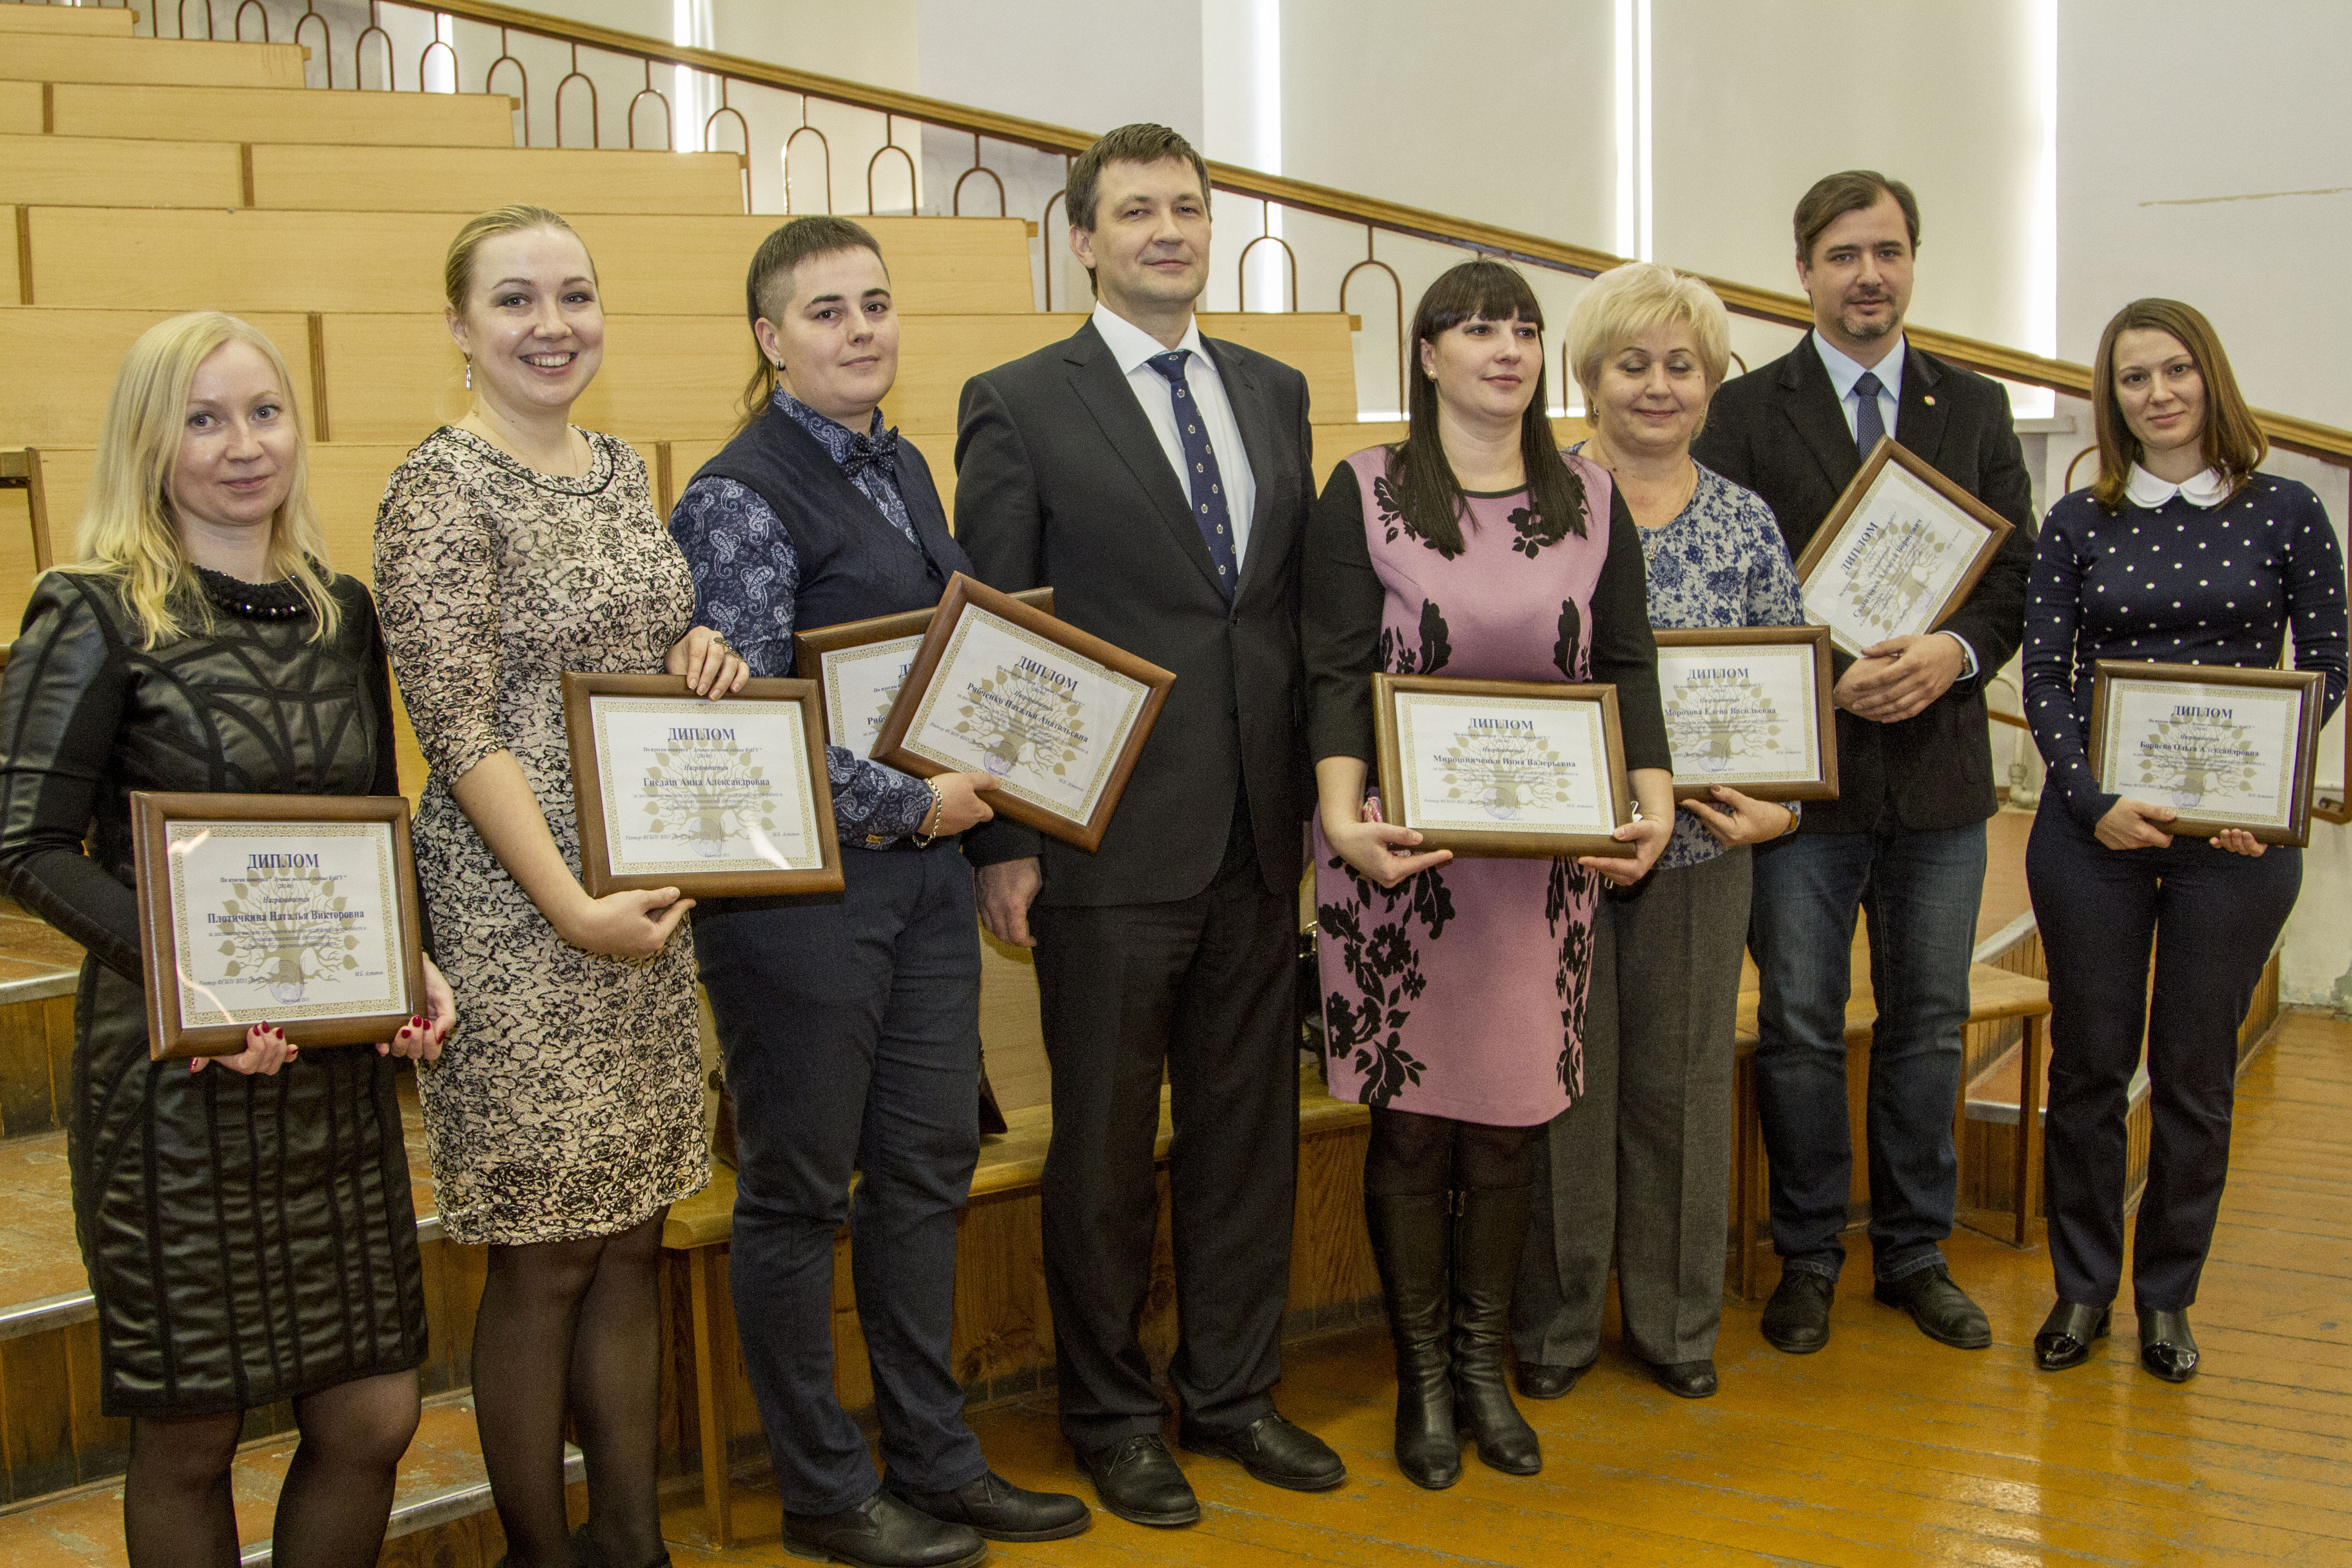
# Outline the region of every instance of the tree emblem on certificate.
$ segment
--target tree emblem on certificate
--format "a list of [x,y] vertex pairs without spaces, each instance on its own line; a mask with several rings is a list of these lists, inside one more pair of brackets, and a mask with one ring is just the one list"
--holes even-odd
[[739,692],[715,702],[692,695],[679,677],[565,674],[562,679],[567,735],[573,771],[583,885],[593,898],[624,889],[675,887],[695,896],[749,896],[837,891],[843,886],[814,682],[752,679]]
[[247,1029],[263,1020],[281,1027],[298,1046],[383,1041],[424,1007],[418,917],[405,801],[396,797],[140,794],[131,795],[134,860],[152,1056],[157,1058],[231,1054],[242,1049]]
[[2168,831],[2201,836],[2242,827],[2263,842],[2291,846],[2306,844],[2324,686],[2319,673],[2103,660],[2095,666],[2089,760],[2104,791],[2172,808],[2179,814]]
[[1931,632],[1964,600],[2013,526],[1890,437],[1882,438],[1795,563],[1808,619],[1827,626],[1836,646],[1849,654],[1896,637]]
[[995,811],[1089,850],[1098,846],[1129,773],[1175,676],[1036,608],[959,574],[951,578],[874,746],[875,759],[918,775],[986,771],[1001,782],[988,800]]
[[1663,710],[1674,758],[1674,781],[1677,798],[1706,798],[1714,784],[1725,784],[1758,798],[1781,801],[1836,798],[1837,783],[1829,628],[1819,626],[1662,630],[1655,634]]
[[1606,685],[1465,680],[1383,674],[1372,676],[1380,789],[1389,818],[1423,833],[1424,847],[1447,847],[1458,854],[1542,858],[1633,853],[1610,834],[1632,817],[1614,689]]
[[[930,626],[934,612],[927,609],[795,631],[795,675],[818,683],[825,717],[827,740],[862,757],[872,757],[882,728]],[[1049,587],[1022,591],[1013,599],[1051,616],[1054,591]]]

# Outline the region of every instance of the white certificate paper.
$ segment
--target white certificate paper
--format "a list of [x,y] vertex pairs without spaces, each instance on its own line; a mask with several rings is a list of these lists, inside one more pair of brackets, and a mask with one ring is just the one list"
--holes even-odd
[[1801,644],[1745,647],[1659,647],[1658,674],[1676,785],[1721,784],[1733,786],[1817,781],[1822,772],[1814,720],[1817,680],[1811,647]]
[[1611,793],[1604,710],[1601,703],[1399,691],[1394,698],[1399,761],[1406,795],[1402,822],[1416,829],[1516,830],[1608,836],[1618,825]]
[[2299,690],[2132,679],[2109,682],[2096,768],[2105,789],[2128,798],[2170,806],[2197,820],[2249,827],[2285,828],[2292,826],[2303,695]]
[[398,905],[392,826],[386,823],[289,824],[176,820],[167,826],[170,910],[180,968],[176,977],[182,1027],[362,1017],[417,1010],[408,996]]
[[921,701],[908,726],[905,748],[950,770],[988,772],[999,778],[1001,789],[1065,818],[1082,823],[1091,820],[1127,736],[1140,713],[1150,688],[974,605],[963,608]]
[[605,837],[613,876],[820,869],[823,859],[800,703],[744,700],[723,702],[597,694],[589,698],[596,760],[602,780]]
[[837,650],[819,656],[829,742],[864,757],[872,757],[874,746],[924,637],[919,634]]
[[1808,620],[1829,626],[1835,646],[1851,654],[1891,637],[1931,632],[1942,608],[1969,571],[1985,538],[1986,529],[1896,462],[1887,461],[1803,585],[1803,605]]

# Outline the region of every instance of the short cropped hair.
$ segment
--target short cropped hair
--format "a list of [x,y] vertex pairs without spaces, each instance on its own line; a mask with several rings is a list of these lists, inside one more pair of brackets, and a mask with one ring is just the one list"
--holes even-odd
[[2104,329],[2093,366],[2091,396],[2100,474],[2092,488],[2094,501],[2111,513],[2121,508],[2132,465],[2145,457],[2143,446],[2124,417],[2115,389],[2115,363],[2121,334],[2133,330],[2160,331],[2179,342],[2196,363],[2203,382],[2205,404],[2200,451],[2208,466],[2217,470],[2233,495],[2246,483],[2268,453],[2268,440],[2241,392],[2217,332],[2201,312],[2186,303],[2159,297],[2131,301]]
[[812,215],[793,218],[771,232],[754,253],[746,278],[747,317],[753,325],[754,366],[740,404],[742,426],[760,418],[772,398],[778,383],[777,369],[759,348],[755,323],[764,316],[773,321],[788,301],[776,292],[780,282],[787,285],[799,264],[816,257],[861,247],[871,251],[888,271],[877,240],[869,230],[848,218],[826,215]]
[[1663,326],[1685,326],[1690,330],[1710,393],[1727,374],[1730,352],[1727,311],[1718,297],[1704,282],[1659,263],[1628,262],[1598,276],[1579,300],[1565,326],[1570,365],[1590,405],[1596,390],[1602,363],[1611,353],[1649,331]]
[[1892,195],[1904,216],[1911,248],[1916,251],[1920,237],[1920,220],[1916,198],[1906,184],[1871,170],[1850,170],[1824,176],[1812,185],[1796,205],[1793,220],[1797,260],[1810,267],[1814,246],[1828,226],[1847,213],[1870,209],[1885,196]]
[[[1124,125],[1102,135],[1075,160],[1070,169],[1065,193],[1069,223],[1091,234],[1097,223],[1102,171],[1111,163],[1153,163],[1171,159],[1188,160],[1195,172],[1205,209],[1212,197],[1204,159],[1181,133],[1165,126],[1147,121]],[[1089,285],[1093,288],[1095,275],[1088,269]]]

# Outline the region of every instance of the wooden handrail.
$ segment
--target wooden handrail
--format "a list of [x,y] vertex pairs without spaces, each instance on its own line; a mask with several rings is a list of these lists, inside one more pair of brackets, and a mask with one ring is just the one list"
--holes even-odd
[[[1076,155],[1096,137],[1072,128],[764,62],[484,0],[397,0],[421,9],[806,95],[1049,153]],[[1591,276],[1622,264],[1624,258],[1608,252],[1227,163],[1209,163],[1212,186],[1253,199],[1434,242],[1462,246],[1546,268]],[[1982,374],[2087,398],[2091,385],[2089,367],[1908,322],[1908,340],[1927,352]],[[2300,417],[2256,409],[2256,417],[2275,446],[2352,467],[2352,431]],[[1811,307],[1805,298],[1696,273],[1736,314],[1803,330],[1811,323]]]

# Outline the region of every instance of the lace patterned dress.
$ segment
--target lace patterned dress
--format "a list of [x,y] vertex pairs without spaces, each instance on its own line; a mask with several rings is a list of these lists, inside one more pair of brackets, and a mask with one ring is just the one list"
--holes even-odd
[[[1316,759],[1348,754],[1372,761],[1370,676],[1374,670],[1469,679],[1617,684],[1627,768],[1669,766],[1636,530],[1607,472],[1581,457],[1564,457],[1584,496],[1584,510],[1569,528],[1552,531],[1531,514],[1527,491],[1469,497],[1463,551],[1450,558],[1398,512],[1385,476],[1386,448],[1360,452],[1336,470],[1308,525],[1302,632],[1310,683],[1310,747]],[[1582,1090],[1581,1061],[1598,878],[1569,859],[1460,858],[1385,890],[1357,876],[1323,839],[1318,821],[1315,837],[1318,952],[1332,1094],[1369,1104],[1496,1126],[1539,1125],[1564,1111]]]
[[707,1182],[692,947],[685,926],[649,961],[591,954],[561,940],[479,837],[451,795],[448,784],[501,748],[514,755],[575,876],[580,847],[560,690],[562,672],[654,673],[692,621],[696,597],[686,563],[652,507],[643,461],[621,439],[591,432],[592,471],[578,479],[536,473],[471,434],[444,426],[421,444],[392,475],[376,526],[376,583],[386,642],[430,773],[415,821],[415,860],[441,965],[456,994],[460,1025],[419,1080],[440,1216],[453,1240],[522,1245],[618,1233]]

